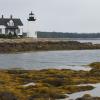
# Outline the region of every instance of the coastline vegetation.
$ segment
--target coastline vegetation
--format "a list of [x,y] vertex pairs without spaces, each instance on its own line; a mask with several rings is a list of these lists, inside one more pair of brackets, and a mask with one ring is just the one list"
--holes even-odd
[[[57,70],[59,69],[52,69],[34,70],[18,70],[20,69],[12,70],[0,70],[0,100],[49,100],[47,99],[53,100],[66,98],[68,97],[67,94],[69,94],[77,92],[89,90],[94,89],[94,87],[89,85],[85,86],[81,86],[80,84],[94,83],[99,83],[100,81],[100,64],[99,62],[95,63],[97,62],[93,63],[92,63],[89,65],[93,68],[89,71],[77,71],[65,69]],[[29,83],[34,83],[34,85],[33,85]],[[99,67],[94,67],[97,66]],[[29,84],[31,85],[28,85]]]

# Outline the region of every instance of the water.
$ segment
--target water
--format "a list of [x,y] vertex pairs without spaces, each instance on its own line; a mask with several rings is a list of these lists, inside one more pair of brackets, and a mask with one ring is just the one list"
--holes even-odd
[[[93,43],[94,44],[100,44],[100,38],[53,38],[55,39],[51,39],[49,40],[60,41],[77,41],[82,43],[89,42]],[[47,40],[48,40],[48,39],[47,38]]]
[[77,40],[82,43],[89,42],[93,43],[94,44],[100,44],[100,40]]
[[96,97],[100,97],[100,83],[96,84],[90,84],[90,85],[95,87],[95,89],[87,91],[80,92],[71,94],[70,96],[69,94],[69,98],[63,100],[68,100],[72,99],[76,100],[74,99],[81,97],[86,94],[90,94],[92,96]]
[[81,42],[81,43],[90,42],[94,44],[100,44],[100,38],[95,38],[97,39],[93,38],[95,39],[91,38],[83,39],[85,38],[81,39],[83,38],[75,38],[77,39],[73,38],[75,39],[69,39],[69,40]]
[[83,65],[87,65],[92,62],[99,61],[100,61],[100,50],[74,50],[72,51],[51,51],[35,52],[22,53],[12,54],[0,54],[0,68],[16,68],[33,69],[38,69],[55,68],[60,68],[73,69],[78,70],[82,69],[85,70],[86,68],[87,67]]

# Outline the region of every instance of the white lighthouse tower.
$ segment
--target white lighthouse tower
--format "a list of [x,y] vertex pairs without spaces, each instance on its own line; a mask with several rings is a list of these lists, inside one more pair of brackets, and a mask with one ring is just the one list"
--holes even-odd
[[36,20],[34,15],[31,11],[31,13],[29,13],[28,24],[28,32],[27,36],[30,37],[37,38],[37,34],[36,30],[37,32],[36,27]]

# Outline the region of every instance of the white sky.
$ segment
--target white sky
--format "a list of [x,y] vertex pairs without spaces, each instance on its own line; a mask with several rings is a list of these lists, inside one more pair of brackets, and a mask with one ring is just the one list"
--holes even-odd
[[[25,26],[26,26],[28,15],[28,13],[32,10],[35,14],[36,15],[38,20],[37,19],[38,27],[38,31],[52,31],[69,32],[100,32],[100,0],[0,0],[0,12],[1,16],[3,14],[7,17],[9,17],[10,14],[13,14],[13,16],[21,18]],[[26,27],[25,28],[26,30]]]

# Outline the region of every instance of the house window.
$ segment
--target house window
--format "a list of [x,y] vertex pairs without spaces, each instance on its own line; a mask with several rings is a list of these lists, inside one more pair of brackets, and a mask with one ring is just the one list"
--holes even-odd
[[14,24],[13,20],[11,20],[7,23],[8,25],[9,26],[14,26]]
[[18,33],[20,33],[20,29],[18,29]]
[[0,29],[0,34],[2,34],[2,29]]
[[5,29],[5,33],[8,34],[8,29]]

